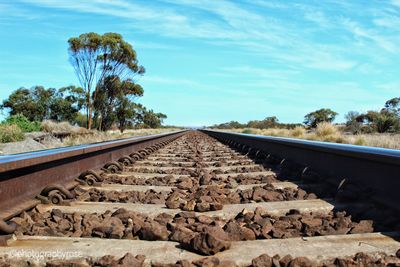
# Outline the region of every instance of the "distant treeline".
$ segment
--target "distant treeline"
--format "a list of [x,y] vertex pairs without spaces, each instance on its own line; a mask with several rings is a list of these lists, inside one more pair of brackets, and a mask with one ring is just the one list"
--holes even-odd
[[229,129],[248,128],[266,129],[269,128],[282,128],[291,129],[297,127],[295,126],[300,126],[303,124],[291,124],[279,123],[279,121],[277,117],[273,116],[272,117],[268,117],[262,120],[252,120],[246,123],[240,123],[236,121],[232,121],[225,123],[213,125],[211,128],[224,129]]
[[[345,115],[346,121],[345,126],[346,124],[345,130],[355,134],[360,133],[371,133],[376,132],[380,133],[391,132],[400,132],[400,97],[395,97],[385,102],[384,107],[379,111],[374,111],[370,110],[365,113],[361,113],[356,111],[350,111]],[[295,123],[280,123],[276,116],[267,117],[262,120],[253,120],[246,123],[240,123],[236,121],[232,121],[225,123],[213,125],[212,128],[225,129],[234,128],[255,128],[259,129],[278,128],[292,129],[298,126],[305,126],[311,128],[315,128],[320,122],[328,122],[332,123],[338,114],[338,113],[330,109],[324,108],[309,113],[305,115],[303,124]]]
[[[86,114],[81,113],[85,108],[85,95],[82,88],[72,86],[64,87],[59,89],[51,88],[45,88],[42,86],[35,86],[29,89],[25,88],[20,88],[11,93],[9,97],[2,102],[0,108],[8,111],[10,118],[15,118],[15,116],[23,116],[28,120],[32,122],[41,122],[45,120],[51,120],[59,122],[63,121],[67,121],[74,125],[78,125],[82,127],[87,127],[88,122]],[[157,128],[161,126],[163,121],[167,116],[161,113],[156,113],[140,104],[129,101],[124,95],[120,96],[115,99],[111,96],[103,94],[100,90],[100,95],[94,106],[95,110],[92,127],[101,130],[108,130],[114,127],[118,127],[122,131],[127,128]],[[10,119],[5,120],[10,122]]]

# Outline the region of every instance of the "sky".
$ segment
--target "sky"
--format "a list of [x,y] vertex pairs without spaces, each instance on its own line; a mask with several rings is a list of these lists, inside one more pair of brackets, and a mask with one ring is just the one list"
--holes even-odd
[[139,61],[146,69],[146,73],[136,81],[144,87],[145,94],[139,101],[148,107],[168,115],[165,124],[187,126],[202,126],[234,120],[241,122],[273,116],[277,116],[281,122],[302,122],[305,114],[320,108],[330,108],[340,114],[335,122],[341,122],[348,111],[379,110],[389,98],[400,97],[400,0],[285,0],[161,0],[157,1],[137,0],[0,0],[0,102],[19,86],[29,88],[35,85],[57,88],[69,85],[80,85],[68,60],[68,39],[87,32],[119,32],[137,51]]

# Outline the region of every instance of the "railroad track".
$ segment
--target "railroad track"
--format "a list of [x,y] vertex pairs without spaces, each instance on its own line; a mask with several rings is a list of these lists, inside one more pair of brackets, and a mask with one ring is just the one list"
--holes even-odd
[[[187,131],[166,135],[118,142],[77,151],[64,151],[62,157],[57,153],[52,154],[53,159],[39,157],[33,158],[21,156],[0,161],[2,177],[0,190],[9,196],[0,198],[2,206],[0,228],[2,232],[0,251],[0,262],[17,266],[43,265],[54,266],[287,266],[341,266],[400,265],[400,230],[397,195],[388,186],[398,185],[399,179],[392,183],[381,180],[383,189],[370,191],[375,182],[368,175],[374,174],[379,161],[385,168],[381,173],[398,168],[397,155],[386,152],[374,155],[380,159],[376,161],[371,153],[364,171],[344,170],[332,161],[333,157],[345,158],[344,153],[334,153],[320,144],[292,144],[287,140],[268,140],[264,138],[210,131]],[[321,168],[317,163],[326,164],[324,160],[330,160],[337,173]],[[302,151],[299,159],[292,155],[295,149],[309,149],[318,159],[308,156],[311,152]],[[360,151],[353,151],[351,159],[360,165]],[[25,184],[35,177],[40,180],[34,189]],[[359,185],[360,173],[369,182],[364,186]],[[46,175],[57,172],[56,184]],[[14,191],[25,193],[18,198],[12,197]],[[5,188],[14,184],[24,188]],[[326,158],[319,153],[333,153]],[[35,200],[31,197],[39,193]]]

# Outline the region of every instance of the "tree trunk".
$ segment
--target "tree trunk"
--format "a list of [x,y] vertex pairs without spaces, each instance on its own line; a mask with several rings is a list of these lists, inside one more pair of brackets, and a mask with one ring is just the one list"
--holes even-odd
[[92,106],[90,103],[88,110],[88,115],[87,113],[88,117],[88,130],[91,130],[92,124]]

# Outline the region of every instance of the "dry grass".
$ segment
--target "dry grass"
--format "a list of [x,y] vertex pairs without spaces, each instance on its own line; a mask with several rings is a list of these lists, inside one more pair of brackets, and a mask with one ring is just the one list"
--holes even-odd
[[291,132],[291,136],[298,138],[302,138],[306,133],[306,132],[305,128],[300,126],[296,126]]
[[[142,136],[151,135],[170,132],[179,130],[175,128],[161,128],[159,129],[147,129],[127,130],[122,134],[118,131],[109,131],[105,132],[95,131],[90,131],[90,134],[78,135],[72,135],[64,139],[61,146],[69,146],[94,143],[108,141],[117,139],[133,137],[138,136]],[[59,146],[61,145],[56,145]]]
[[131,130],[127,130],[121,134],[119,130],[113,130],[105,132],[94,130],[90,130],[90,131],[85,128],[77,126],[74,126],[67,122],[55,122],[50,120],[46,120],[41,123],[41,130],[48,133],[57,134],[71,134],[66,137],[60,142],[50,142],[46,145],[50,148],[77,145],[94,143],[137,136],[141,136],[157,134],[174,131],[178,129],[175,128],[144,129]]
[[73,135],[76,134],[86,134],[90,132],[85,128],[71,125],[69,122],[55,122],[50,120],[46,120],[41,123],[41,130],[45,132],[56,134],[64,133],[68,133]]
[[339,130],[333,125],[331,123],[325,122],[321,122],[323,123],[318,124],[316,128],[315,133],[318,136],[323,137],[340,134]]
[[345,140],[348,140],[348,142],[356,145],[360,145],[376,147],[388,148],[395,149],[400,149],[400,134],[362,134],[360,135],[346,135],[344,136]]
[[290,137],[318,141],[341,143],[343,143],[364,146],[381,147],[383,148],[400,149],[400,134],[363,134],[359,135],[345,134],[336,126],[329,123],[320,123],[315,130],[309,131],[302,127],[297,127],[291,130],[285,129],[256,129],[252,128],[240,129],[228,129],[223,131],[237,132],[242,133],[262,135],[269,136]]
[[24,140],[24,135],[21,129],[21,128],[16,125],[12,124],[6,124],[4,125],[0,125],[0,143],[4,143],[21,141]]

